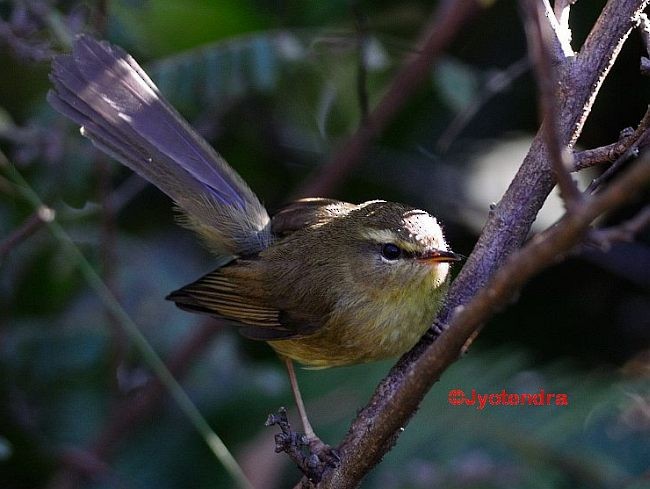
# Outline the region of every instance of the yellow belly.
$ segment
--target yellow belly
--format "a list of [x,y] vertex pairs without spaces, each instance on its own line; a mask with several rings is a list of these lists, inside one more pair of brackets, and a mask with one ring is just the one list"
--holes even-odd
[[388,298],[380,304],[375,301],[358,301],[354,303],[342,304],[336,309],[339,313],[331,316],[319,331],[303,338],[268,342],[278,353],[311,368],[324,368],[368,362],[398,356],[409,350],[419,339],[431,324],[446,290],[444,285],[436,290],[434,294],[426,293]]

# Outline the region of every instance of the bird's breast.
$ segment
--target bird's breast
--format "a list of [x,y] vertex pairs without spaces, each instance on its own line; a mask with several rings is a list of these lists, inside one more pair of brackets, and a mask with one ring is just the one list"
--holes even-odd
[[361,296],[345,296],[341,297],[318,331],[303,338],[270,342],[271,346],[279,353],[311,368],[323,368],[368,362],[398,356],[410,349],[424,333],[433,320],[446,290],[446,285],[433,290],[411,291],[407,293],[384,294],[381,298]]

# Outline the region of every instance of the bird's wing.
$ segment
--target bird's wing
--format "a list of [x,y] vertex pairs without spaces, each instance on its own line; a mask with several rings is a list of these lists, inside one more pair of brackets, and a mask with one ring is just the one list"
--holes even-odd
[[240,327],[239,332],[250,339],[268,341],[272,340],[293,339],[309,335],[315,331],[321,323],[322,318],[294,317],[290,314],[272,306],[267,302],[268,292],[264,290],[259,279],[259,272],[254,271],[255,263],[249,260],[235,260],[224,267],[214,270],[195,281],[168,295],[166,299],[173,301],[179,308],[193,312],[202,313],[236,322]]
[[273,215],[271,222],[271,227],[272,233],[276,236],[285,236],[301,229],[324,224],[332,220],[333,218],[340,217],[347,214],[357,206],[353,204],[332,199],[322,198],[306,198],[295,201],[289,204]]
[[55,88],[48,93],[48,100],[55,109],[82,126],[82,134],[87,137],[99,148],[148,180],[173,199],[185,214],[184,224],[198,232],[215,252],[225,255],[251,254],[267,247],[271,240],[268,214],[256,196],[242,179],[179,114],[165,99],[151,80],[134,59],[119,47],[83,34],[75,40],[72,53],[54,57],[50,78]]

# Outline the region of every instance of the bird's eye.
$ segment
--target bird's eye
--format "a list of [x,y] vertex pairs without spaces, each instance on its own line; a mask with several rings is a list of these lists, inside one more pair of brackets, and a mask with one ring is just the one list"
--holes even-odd
[[402,254],[402,250],[396,245],[391,243],[387,243],[382,245],[381,251],[381,255],[386,259],[390,261],[394,261],[400,258]]

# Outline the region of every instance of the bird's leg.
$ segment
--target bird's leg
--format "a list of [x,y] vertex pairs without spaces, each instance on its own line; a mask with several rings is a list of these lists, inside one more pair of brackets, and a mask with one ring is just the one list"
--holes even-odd
[[[299,388],[292,360],[283,356],[284,362],[287,370],[296,405],[300,415],[303,427],[306,443],[312,456],[314,455],[324,463],[326,466],[337,467],[340,460],[337,451],[321,441],[314,431],[309,421]],[[314,463],[313,459],[310,463]]]
[[320,441],[316,435],[309,421],[304,405],[298,384],[292,360],[286,357],[283,358],[288,374],[291,387],[297,408],[299,412],[305,435],[310,443],[315,440]]
[[268,415],[266,426],[278,426],[282,432],[275,435],[276,453],[285,452],[293,460],[311,482],[318,483],[321,479],[323,473],[329,467],[337,467],[341,461],[337,451],[324,443],[317,437],[308,419],[297,381],[292,361],[287,358],[281,357],[287,369],[296,404],[303,424],[304,435],[293,431],[287,419],[285,408],[280,408],[277,414]]

